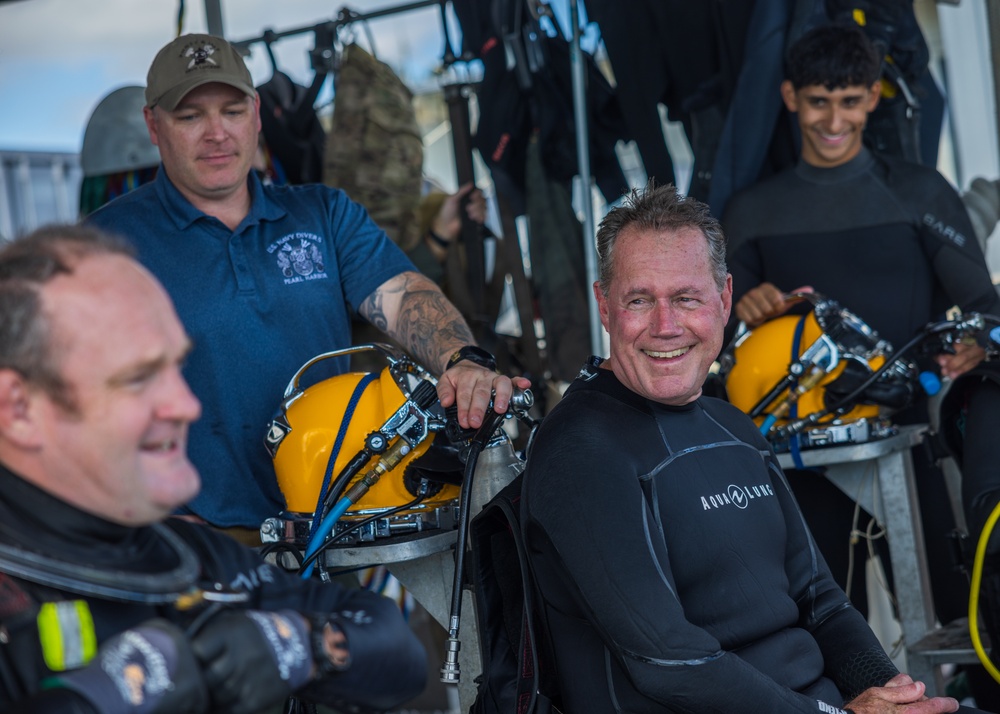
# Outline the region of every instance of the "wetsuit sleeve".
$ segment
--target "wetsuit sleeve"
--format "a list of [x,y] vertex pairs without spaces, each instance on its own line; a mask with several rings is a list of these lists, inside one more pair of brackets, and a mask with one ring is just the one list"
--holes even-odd
[[[746,215],[742,207],[744,202],[741,194],[730,203],[723,217],[722,222],[727,240],[727,265],[733,280],[733,290],[732,303],[734,307],[747,292],[764,282],[764,269],[756,241],[751,239],[748,230],[743,229],[753,224],[750,216]],[[739,321],[733,309],[725,334],[726,345],[735,333]]]
[[[976,311],[1000,316],[1000,299],[991,279],[986,262],[967,212],[959,197],[943,177],[939,177],[940,189],[932,193],[932,201],[919,216],[922,245],[931,262],[935,273],[951,303],[957,305],[964,311]],[[947,309],[951,304],[942,306]]]
[[393,601],[370,591],[322,582],[315,579],[305,580],[261,560],[257,553],[226,537],[181,521],[170,526],[202,541],[195,547],[202,553],[207,547],[214,555],[206,566],[210,577],[232,588],[250,591],[250,602],[244,604],[246,608],[270,611],[292,609],[310,618],[332,617],[347,635],[351,658],[349,669],[308,685],[302,691],[303,698],[329,705],[345,704],[380,711],[391,709],[419,694],[424,688],[427,670],[425,650]]
[[826,674],[835,682],[848,702],[869,688],[882,686],[897,674],[898,670],[875,637],[862,615],[853,607],[838,611],[811,631],[823,654],[826,665]]
[[743,243],[733,251],[728,259],[728,266],[733,278],[733,305],[749,291],[764,282],[764,272],[761,258],[755,241],[748,241]]
[[756,241],[748,241],[740,245],[728,260],[728,267],[733,279],[732,311],[724,333],[724,344],[728,345],[736,333],[740,321],[736,313],[735,307],[747,292],[764,282],[761,257],[758,250]]
[[786,566],[790,587],[800,612],[800,625],[812,634],[822,652],[825,664],[824,674],[833,680],[848,702],[869,687],[882,686],[898,672],[862,615],[851,605],[846,595],[833,578],[811,535],[782,470],[772,455],[770,467],[787,526]]
[[607,677],[627,676],[629,686],[673,712],[708,714],[755,714],[763,708],[772,714],[821,711],[816,700],[786,688],[722,647],[716,638],[687,620],[678,596],[666,547],[644,495],[629,455],[654,435],[638,433],[608,434],[608,427],[617,423],[613,413],[586,428],[574,421],[572,433],[540,435],[529,459],[524,494],[527,542],[532,551],[533,567],[544,594],[544,578],[557,578],[567,584],[579,608],[599,635],[608,654],[619,664]]

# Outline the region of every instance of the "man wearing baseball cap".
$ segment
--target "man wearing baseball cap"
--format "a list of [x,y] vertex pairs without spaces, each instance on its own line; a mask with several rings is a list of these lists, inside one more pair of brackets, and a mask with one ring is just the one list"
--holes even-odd
[[[433,281],[422,275],[360,207],[339,190],[320,185],[264,186],[251,169],[260,134],[259,99],[243,59],[227,41],[210,35],[194,34],[177,37],[157,53],[148,72],[144,114],[151,140],[159,148],[162,164],[155,180],[111,202],[87,220],[132,240],[140,259],[165,285],[195,346],[184,373],[203,406],[203,418],[192,426],[188,451],[203,477],[203,492],[188,505],[186,513],[251,539],[264,519],[279,514],[285,506],[261,437],[293,371],[318,354],[349,346],[351,312],[358,313],[408,350],[424,366],[440,375],[438,393],[443,405],[456,404],[461,425],[479,427],[494,392],[496,411],[505,411],[514,385],[526,389],[529,380],[498,375],[490,366],[490,356],[475,345],[469,327]],[[332,369],[346,372],[347,364],[341,360]]]
[[234,87],[253,98],[256,93],[250,73],[242,57],[229,43],[209,35],[194,34],[179,37],[159,51],[148,72],[145,95],[148,107],[159,107],[172,112],[189,91],[205,84],[217,82]]

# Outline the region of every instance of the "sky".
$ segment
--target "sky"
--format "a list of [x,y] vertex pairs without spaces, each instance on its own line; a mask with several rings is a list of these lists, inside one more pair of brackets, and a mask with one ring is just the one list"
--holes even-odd
[[[79,151],[89,116],[103,97],[123,85],[145,85],[145,74],[156,51],[175,37],[181,0],[19,0],[0,3],[0,150]],[[377,57],[390,65],[413,90],[437,83],[432,71],[439,64],[445,47],[439,8],[434,6],[369,21]],[[356,0],[343,4],[320,0],[221,0],[223,27],[227,39],[240,40],[260,36],[266,28],[280,32],[333,20],[344,5],[362,14],[385,8],[411,4],[410,0]],[[276,42],[273,47],[278,66],[299,83],[310,84],[312,76],[308,53],[314,44],[311,32]],[[203,0],[184,0],[183,32],[207,32]],[[271,76],[271,66],[262,44],[254,44],[248,66],[257,85]],[[358,26],[357,42],[368,48],[368,34]],[[454,25],[450,36],[457,52],[460,33]],[[333,94],[328,81],[325,95]]]

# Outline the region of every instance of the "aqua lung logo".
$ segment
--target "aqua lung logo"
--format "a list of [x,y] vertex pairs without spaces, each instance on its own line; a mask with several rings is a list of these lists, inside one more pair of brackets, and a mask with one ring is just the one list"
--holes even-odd
[[846,714],[845,710],[841,709],[822,701],[817,700],[819,711],[825,714]]
[[710,510],[733,506],[742,510],[747,508],[751,502],[759,498],[773,497],[774,493],[769,483],[751,486],[744,486],[730,485],[725,492],[701,497],[703,510]]

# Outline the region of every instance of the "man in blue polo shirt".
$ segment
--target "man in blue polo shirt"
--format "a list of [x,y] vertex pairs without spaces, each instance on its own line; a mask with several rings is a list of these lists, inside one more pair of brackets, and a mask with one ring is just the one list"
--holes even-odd
[[[284,503],[261,437],[292,373],[315,355],[350,345],[350,314],[354,310],[403,346],[424,366],[441,375],[437,392],[444,406],[456,404],[461,425],[479,427],[494,390],[496,410],[505,412],[513,386],[528,387],[529,380],[496,375],[489,354],[475,346],[466,322],[433,282],[421,274],[364,211],[341,191],[318,185],[264,187],[251,169],[260,131],[259,100],[243,58],[225,40],[208,35],[184,35],[167,44],[156,56],[148,72],[144,115],[152,142],[159,147],[162,164],[156,179],[91,214],[89,222],[128,237],[137,247],[140,260],[164,283],[195,346],[184,373],[203,405],[203,417],[191,428],[189,452],[204,481],[203,491],[187,506],[190,514],[218,527],[257,529],[264,519],[280,513]],[[343,372],[348,366],[343,360],[331,368]]]

